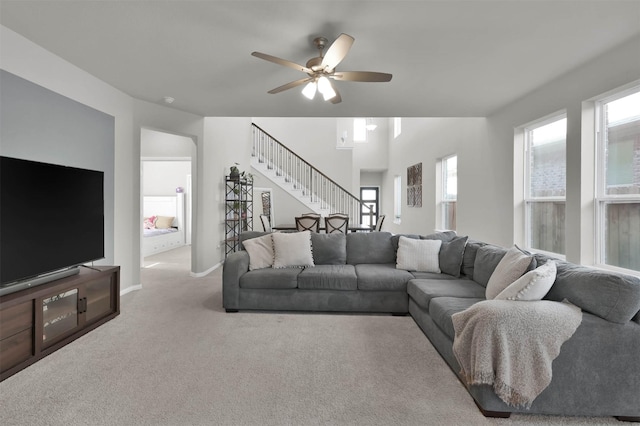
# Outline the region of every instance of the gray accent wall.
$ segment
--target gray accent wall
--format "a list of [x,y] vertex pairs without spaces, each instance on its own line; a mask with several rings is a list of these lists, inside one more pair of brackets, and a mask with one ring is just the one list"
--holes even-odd
[[17,76],[4,70],[0,71],[0,154],[4,156],[95,170],[104,172],[105,220],[105,259],[97,263],[106,264],[114,264],[114,139],[115,118]]

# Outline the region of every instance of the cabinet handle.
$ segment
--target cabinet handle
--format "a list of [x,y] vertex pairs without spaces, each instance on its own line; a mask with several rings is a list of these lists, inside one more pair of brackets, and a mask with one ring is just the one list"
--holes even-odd
[[78,299],[78,306],[77,310],[79,314],[86,312],[87,308],[87,297]]

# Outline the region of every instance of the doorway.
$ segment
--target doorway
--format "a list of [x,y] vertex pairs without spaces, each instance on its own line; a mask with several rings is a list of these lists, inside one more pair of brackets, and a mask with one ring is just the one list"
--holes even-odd
[[367,225],[373,227],[377,224],[379,213],[379,187],[369,186],[360,187],[360,199],[363,203],[360,207],[360,224]]
[[193,218],[193,188],[192,178],[195,174],[195,165],[196,147],[193,138],[151,129],[141,128],[140,184],[141,248],[140,263],[142,267],[148,268],[165,263],[175,263],[191,270],[192,247],[191,242]]

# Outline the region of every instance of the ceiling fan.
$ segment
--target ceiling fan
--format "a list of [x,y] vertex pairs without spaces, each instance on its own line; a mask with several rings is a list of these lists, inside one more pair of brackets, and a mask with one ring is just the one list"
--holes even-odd
[[325,54],[324,50],[329,40],[323,37],[317,37],[312,41],[319,51],[319,56],[309,59],[305,66],[283,59],[259,52],[252,52],[253,56],[307,73],[308,77],[288,83],[268,91],[271,95],[305,84],[302,94],[312,100],[318,90],[326,101],[330,101],[334,104],[340,103],[342,99],[331,80],[344,81],[373,82],[389,82],[393,76],[387,73],[364,71],[336,71],[336,67],[346,56],[354,42],[353,37],[343,33],[329,46]]

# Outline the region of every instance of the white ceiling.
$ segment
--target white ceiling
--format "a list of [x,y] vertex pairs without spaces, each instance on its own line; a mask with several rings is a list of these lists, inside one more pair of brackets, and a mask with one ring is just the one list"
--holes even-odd
[[[204,1],[174,0],[120,1],[48,1],[0,0],[0,23],[135,98],[161,103],[164,96],[176,98],[171,107],[205,116],[380,116],[484,116],[519,98],[548,81],[579,66],[640,33],[640,1],[595,0],[553,1],[531,0],[415,1],[327,1],[323,0],[275,1],[262,0]],[[303,64],[317,53],[310,40],[321,35],[332,41],[343,31],[357,40],[338,70],[363,70],[393,73],[393,80],[388,83],[336,82],[344,102],[336,105],[318,99],[310,101],[302,97],[299,87],[272,96],[267,91],[306,74],[250,56],[255,50]]]

